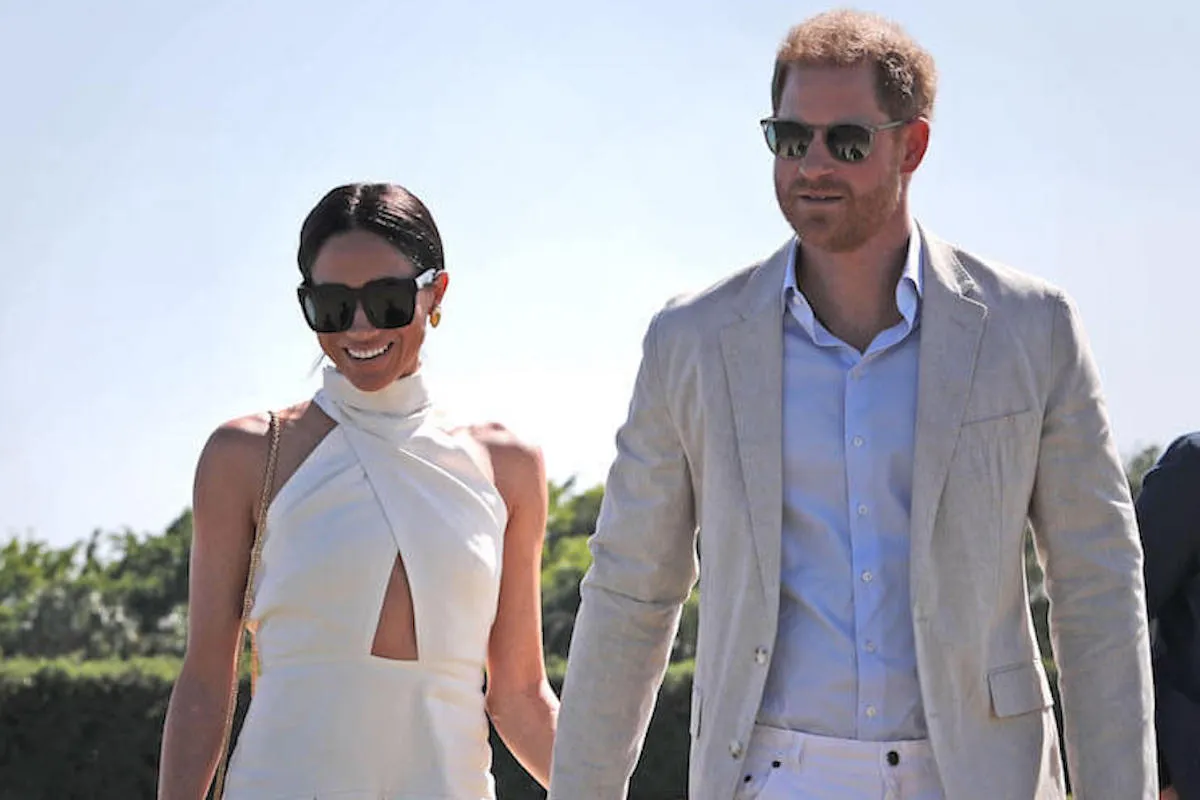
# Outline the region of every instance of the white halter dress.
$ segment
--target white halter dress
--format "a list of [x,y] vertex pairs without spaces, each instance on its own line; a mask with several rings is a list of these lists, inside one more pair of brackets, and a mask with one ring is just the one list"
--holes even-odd
[[[419,372],[375,393],[363,393],[331,367],[313,401],[338,423],[278,492],[268,510],[262,559],[254,588],[251,622],[257,633],[261,672],[229,769],[225,800],[492,800],[495,794],[483,690],[485,656],[498,598],[506,508],[497,490],[464,448],[434,424],[433,409]],[[403,560],[411,589],[418,655],[414,662],[372,656],[373,642],[397,553]]]

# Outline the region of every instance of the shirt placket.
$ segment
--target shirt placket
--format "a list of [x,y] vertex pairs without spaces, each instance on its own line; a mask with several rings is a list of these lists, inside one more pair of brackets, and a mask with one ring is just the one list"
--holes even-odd
[[871,386],[871,360],[869,356],[858,361],[847,373],[845,381],[844,436],[848,512],[853,581],[854,629],[858,684],[858,714],[856,726],[862,735],[878,730],[882,709],[881,680],[879,675],[878,638],[868,622],[879,617],[876,612],[879,601],[879,565],[880,544],[871,504],[874,497],[871,484],[873,469],[871,439],[869,430]]

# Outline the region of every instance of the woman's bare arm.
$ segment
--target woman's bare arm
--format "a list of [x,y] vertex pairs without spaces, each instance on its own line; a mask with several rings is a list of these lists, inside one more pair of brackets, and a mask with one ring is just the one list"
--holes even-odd
[[547,679],[543,653],[540,577],[548,498],[544,460],[539,449],[524,444],[498,425],[474,430],[478,441],[487,449],[494,472],[496,485],[508,507],[509,517],[506,529],[499,605],[489,644],[487,698],[488,713],[499,734],[516,759],[543,787],[548,784],[559,702]]
[[267,454],[268,420],[263,416],[252,416],[228,422],[212,433],[199,458],[193,490],[193,534],[189,566],[188,630],[185,658],[168,705],[161,753],[158,800],[204,800],[218,761],[224,722],[241,643],[240,622],[260,486]]

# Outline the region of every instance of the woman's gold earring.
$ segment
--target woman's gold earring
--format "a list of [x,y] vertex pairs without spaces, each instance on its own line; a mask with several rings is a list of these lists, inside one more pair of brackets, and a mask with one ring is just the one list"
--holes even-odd
[[429,322],[431,326],[435,328],[439,325],[441,318],[441,314],[440,307],[436,307],[429,313]]

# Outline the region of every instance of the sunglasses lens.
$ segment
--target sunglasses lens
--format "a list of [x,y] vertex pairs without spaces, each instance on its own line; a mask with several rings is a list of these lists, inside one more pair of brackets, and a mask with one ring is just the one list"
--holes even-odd
[[776,120],[765,124],[764,131],[769,149],[777,156],[785,159],[802,158],[806,153],[812,141],[814,133],[811,127],[796,122]]
[[872,137],[871,131],[863,126],[851,124],[842,124],[829,127],[826,136],[826,144],[832,156],[839,161],[850,163],[860,162],[868,157],[871,151]]
[[318,284],[300,286],[299,297],[306,321],[313,330],[319,333],[337,333],[347,331],[352,327],[357,307],[361,303],[367,319],[374,328],[385,329],[401,328],[411,323],[414,317],[418,288],[415,280],[387,278],[370,282],[357,290],[338,284]]
[[320,333],[334,333],[344,331],[351,327],[355,309],[354,299],[351,294],[333,286],[313,286],[302,289],[300,298],[306,321],[313,330]]
[[394,281],[389,280],[369,283],[362,291],[362,302],[368,319],[376,328],[389,329],[404,327],[412,322],[415,311],[416,287],[413,281]]

